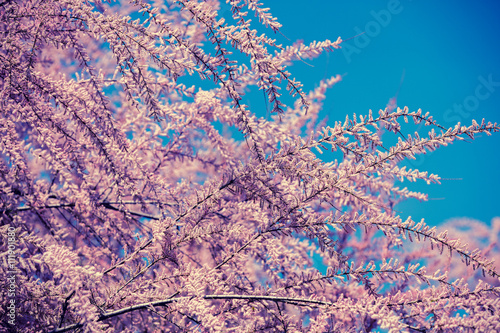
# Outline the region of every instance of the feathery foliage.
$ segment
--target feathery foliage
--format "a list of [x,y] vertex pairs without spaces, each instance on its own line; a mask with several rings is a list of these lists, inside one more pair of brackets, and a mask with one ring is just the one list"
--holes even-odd
[[[392,207],[405,199],[427,200],[427,195],[396,186],[397,181],[441,182],[437,175],[401,167],[400,162],[476,134],[498,132],[499,125],[486,122],[443,128],[427,113],[389,105],[384,111],[351,116],[327,126],[318,116],[326,91],[342,79],[338,76],[325,80],[308,93],[286,68],[291,62],[314,58],[342,47],[342,39],[283,46],[267,35],[279,33],[281,25],[261,2],[254,0],[205,0],[105,2],[86,0],[4,0],[0,6],[0,234],[3,264],[0,271],[6,291],[9,277],[15,276],[15,321],[10,322],[7,306],[0,308],[2,329],[26,332],[147,332],[157,331],[246,332],[338,332],[383,330],[417,332],[500,331],[499,275],[492,260],[498,253],[499,219],[489,228],[471,220],[450,226],[454,235],[427,226],[423,221],[402,220]],[[251,87],[263,91],[272,110],[270,119],[259,118],[242,98]],[[400,121],[426,124],[428,136],[402,135]],[[316,152],[339,151],[343,157],[330,163],[317,157]],[[383,132],[399,138],[396,144],[384,147]],[[224,19],[218,12],[225,5],[232,15]],[[228,136],[223,128],[234,128],[242,135]],[[326,272],[313,262],[319,257]],[[4,292],[2,305],[12,299]],[[462,229],[472,227],[476,237]],[[283,88],[291,95],[282,97]]]

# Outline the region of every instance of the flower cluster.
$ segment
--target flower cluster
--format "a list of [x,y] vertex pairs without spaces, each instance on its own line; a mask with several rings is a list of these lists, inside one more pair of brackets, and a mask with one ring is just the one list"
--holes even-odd
[[[491,258],[498,256],[498,220],[489,228],[473,220],[450,225],[450,234],[425,225],[424,221],[402,220],[393,206],[405,199],[427,200],[427,195],[398,187],[397,182],[410,181],[440,182],[440,176],[402,167],[400,162],[476,134],[498,132],[499,125],[486,122],[443,128],[429,114],[392,105],[384,110],[355,115],[329,125],[318,117],[326,91],[342,79],[340,75],[322,81],[315,90],[306,93],[287,67],[294,61],[313,58],[342,47],[342,39],[284,46],[261,31],[278,34],[282,25],[259,0],[205,0],[105,2],[98,0],[5,0],[0,7],[0,215],[1,277],[7,276],[7,234],[15,229],[17,270],[16,330],[26,332],[135,332],[139,331],[284,332],[415,331],[419,332],[500,331],[500,277]],[[272,117],[260,118],[243,100],[250,87],[263,91]],[[409,121],[429,127],[428,136],[404,135],[400,123]],[[338,151],[340,159],[330,162],[317,158],[317,152]],[[399,138],[390,147],[381,140],[383,132]],[[12,329],[12,324],[1,321],[2,330]],[[227,134],[230,128],[240,131],[238,135]],[[291,95],[282,97],[282,87]]]

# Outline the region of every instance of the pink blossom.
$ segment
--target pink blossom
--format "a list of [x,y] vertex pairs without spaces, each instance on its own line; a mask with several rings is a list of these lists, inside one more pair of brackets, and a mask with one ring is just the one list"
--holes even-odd
[[[402,166],[400,162],[478,134],[499,132],[499,125],[485,121],[445,128],[424,111],[397,107],[395,98],[385,110],[349,115],[333,122],[318,118],[326,92],[343,78],[339,75],[321,81],[316,89],[306,93],[288,65],[342,48],[342,39],[282,46],[269,36],[280,31],[281,25],[266,4],[253,0],[206,0],[105,2],[78,0],[3,2],[1,10],[0,89],[0,207],[2,262],[0,270],[6,292],[1,295],[2,304],[15,303],[15,325],[3,319],[0,327],[25,332],[95,332],[182,331],[221,332],[272,331],[281,332],[416,331],[421,332],[500,331],[499,274],[493,259],[499,255],[498,238],[500,223],[496,218],[490,226],[466,218],[438,228],[400,217],[394,206],[405,199],[427,200],[427,195],[396,186],[396,181],[440,183],[440,176]],[[245,106],[243,97],[250,86],[262,90],[272,117],[258,118],[255,106]],[[428,136],[402,133],[401,121],[427,125]],[[328,163],[317,157],[325,151],[341,151],[340,159]],[[398,137],[393,146],[383,142],[382,133]],[[223,5],[231,9],[230,17],[219,14]],[[8,307],[1,307],[2,318],[8,318]]]

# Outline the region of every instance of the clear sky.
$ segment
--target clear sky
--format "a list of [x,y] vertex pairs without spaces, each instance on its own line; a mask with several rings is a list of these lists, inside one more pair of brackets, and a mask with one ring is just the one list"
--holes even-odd
[[[370,109],[378,111],[398,92],[398,107],[408,106],[412,110],[429,111],[439,123],[448,128],[459,121],[468,126],[473,118],[479,122],[482,118],[500,123],[500,1],[431,1],[419,0],[383,1],[269,0],[264,2],[283,25],[282,32],[291,43],[301,38],[305,43],[327,39],[334,40],[339,36],[346,40],[365,31],[363,36],[346,41],[343,49],[309,62],[315,67],[297,63],[288,69],[304,86],[305,91],[312,90],[324,76],[347,73],[343,81],[329,91],[322,116],[328,116],[331,122],[344,119],[346,114],[365,114]],[[470,143],[458,142],[406,164],[410,167],[435,173],[442,177],[462,180],[443,180],[442,185],[427,185],[423,183],[403,183],[411,190],[425,191],[433,200],[422,203],[414,200],[401,204],[397,207],[403,217],[410,215],[415,219],[425,218],[429,225],[440,224],[449,218],[466,216],[489,223],[493,217],[500,216],[500,200],[498,192],[500,185],[500,132],[488,137],[484,135]],[[413,134],[416,127],[408,127],[406,134]],[[400,85],[403,72],[405,78]],[[287,41],[278,36],[279,41]]]

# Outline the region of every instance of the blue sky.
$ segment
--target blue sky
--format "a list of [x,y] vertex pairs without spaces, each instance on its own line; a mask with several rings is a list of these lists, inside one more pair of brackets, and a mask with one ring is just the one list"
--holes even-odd
[[[439,123],[448,128],[459,121],[468,126],[472,119],[483,119],[500,123],[500,19],[500,1],[483,1],[479,4],[472,1],[425,1],[421,0],[381,1],[269,0],[264,2],[283,25],[282,32],[289,41],[277,36],[278,40],[289,44],[301,38],[305,43],[327,39],[334,40],[340,35],[345,41],[365,30],[364,35],[345,42],[344,50],[339,50],[309,62],[314,68],[298,62],[288,69],[303,84],[306,91],[313,89],[324,76],[347,73],[343,81],[329,91],[322,116],[328,116],[331,122],[344,119],[346,114],[365,114],[370,109],[378,112],[399,89],[398,105],[430,112]],[[493,217],[500,216],[498,189],[500,185],[500,132],[488,137],[483,135],[470,143],[458,142],[406,164],[410,167],[438,174],[442,177],[462,180],[443,180],[441,185],[428,185],[424,183],[404,183],[409,189],[427,192],[432,200],[423,203],[413,200],[397,205],[402,217],[410,215],[415,219],[425,218],[428,224],[437,225],[452,217],[469,217],[489,223]],[[417,126],[408,128],[408,135],[416,130]],[[403,71],[404,79],[400,87]]]

